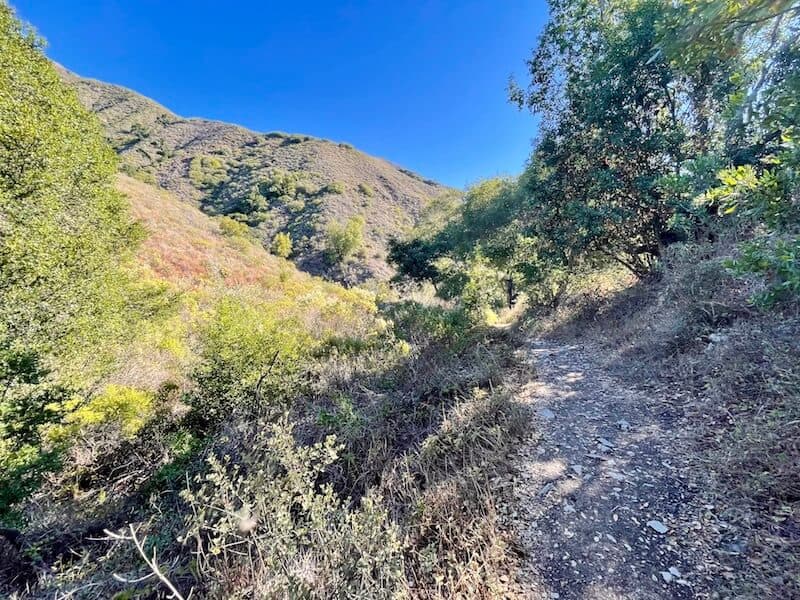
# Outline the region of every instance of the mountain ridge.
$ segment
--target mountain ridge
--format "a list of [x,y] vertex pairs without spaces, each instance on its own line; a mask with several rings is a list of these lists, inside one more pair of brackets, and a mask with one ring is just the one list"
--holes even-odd
[[[194,203],[210,216],[229,216],[250,226],[255,237],[268,247],[279,232],[290,235],[294,249],[291,258],[303,270],[354,285],[371,278],[388,279],[394,272],[385,261],[387,242],[393,237],[401,235],[416,223],[423,208],[432,199],[451,189],[388,161],[357,150],[353,146],[307,135],[276,132],[259,133],[235,124],[195,117],[183,118],[161,104],[129,88],[79,76],[57,65],[63,79],[77,92],[82,104],[98,117],[119,157],[121,172],[174,193],[180,199]],[[332,261],[325,253],[327,230],[331,226],[359,217],[364,220],[364,242],[356,258],[342,262]]]

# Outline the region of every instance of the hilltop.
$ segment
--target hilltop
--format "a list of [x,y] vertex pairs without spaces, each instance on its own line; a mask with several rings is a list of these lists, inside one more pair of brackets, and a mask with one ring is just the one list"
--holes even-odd
[[[79,77],[60,68],[63,79],[78,91],[80,101],[100,119],[110,143],[121,158],[121,171],[135,178],[173,192],[178,198],[195,204],[209,215],[227,215],[251,227],[254,235],[268,247],[278,232],[289,233],[293,244],[292,258],[302,270],[352,283],[372,277],[385,279],[393,272],[385,261],[387,240],[413,226],[426,202],[448,190],[444,186],[386,161],[366,154],[345,143],[337,143],[308,136],[276,132],[260,134],[235,125],[200,119],[183,118],[148,98],[119,86]],[[356,259],[346,264],[333,264],[324,254],[326,228],[332,223],[343,223],[358,215],[364,218],[364,243]]]

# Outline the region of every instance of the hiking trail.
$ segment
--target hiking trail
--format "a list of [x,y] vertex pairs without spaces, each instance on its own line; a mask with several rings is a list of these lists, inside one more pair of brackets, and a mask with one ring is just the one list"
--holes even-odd
[[689,443],[682,426],[681,397],[647,384],[634,385],[619,378],[603,365],[604,352],[589,346],[562,345],[552,341],[532,341],[525,347],[526,357],[535,370],[535,377],[519,392],[519,400],[528,405],[538,421],[534,434],[513,453],[511,473],[505,482],[507,502],[500,509],[508,526],[515,531],[521,546],[521,572],[518,577],[525,598],[601,599],[711,598],[718,575],[709,534],[716,532],[713,506],[703,504],[698,491],[702,484],[688,458]]

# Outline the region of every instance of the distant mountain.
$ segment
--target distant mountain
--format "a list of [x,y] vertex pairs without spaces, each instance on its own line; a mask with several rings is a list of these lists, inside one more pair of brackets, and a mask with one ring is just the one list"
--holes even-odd
[[[208,215],[228,215],[251,226],[256,237],[268,248],[277,232],[290,233],[294,248],[292,258],[302,270],[352,283],[372,277],[387,278],[392,271],[385,261],[387,240],[414,224],[426,202],[449,189],[389,162],[356,150],[352,146],[307,136],[279,133],[257,133],[235,125],[200,119],[184,119],[148,98],[122,87],[79,77],[62,69],[63,78],[76,89],[82,102],[99,117],[107,132],[108,138],[122,159],[121,171],[137,179],[167,189],[181,199],[197,204]],[[332,265],[324,256],[326,229],[331,222],[343,223],[357,214],[365,218],[364,246],[359,255],[344,265]]]

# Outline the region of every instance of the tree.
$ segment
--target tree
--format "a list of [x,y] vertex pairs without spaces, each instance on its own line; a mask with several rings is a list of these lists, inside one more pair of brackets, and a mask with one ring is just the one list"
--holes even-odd
[[272,244],[272,252],[273,254],[282,258],[288,258],[292,252],[292,241],[290,236],[288,233],[278,232],[274,238]]
[[351,218],[343,225],[334,222],[328,226],[325,252],[328,259],[331,263],[338,264],[342,263],[363,246],[363,235],[365,224],[364,218],[358,215]]
[[119,345],[136,332],[137,313],[148,305],[126,265],[143,230],[131,221],[124,198],[112,188],[117,162],[96,120],[81,106],[74,91],[66,86],[41,50],[41,42],[15,18],[8,6],[0,2],[0,215],[0,449],[0,512],[31,489],[44,469],[54,467],[54,455],[41,449],[42,428],[61,419],[74,396],[104,372]]

